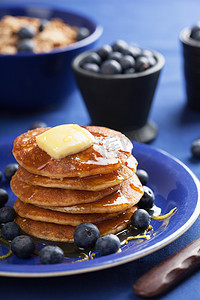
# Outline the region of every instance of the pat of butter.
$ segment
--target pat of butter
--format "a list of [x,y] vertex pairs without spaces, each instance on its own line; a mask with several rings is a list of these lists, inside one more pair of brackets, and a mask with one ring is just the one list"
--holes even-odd
[[87,130],[75,124],[67,124],[54,127],[37,136],[36,137],[36,141],[39,147],[47,153],[53,158],[60,159],[69,155],[77,153],[82,151],[90,147],[94,142],[94,136]]

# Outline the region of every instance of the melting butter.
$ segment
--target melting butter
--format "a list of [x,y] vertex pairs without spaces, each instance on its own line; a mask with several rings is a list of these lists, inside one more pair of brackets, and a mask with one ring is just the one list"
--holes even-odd
[[84,150],[88,148],[94,144],[94,136],[87,130],[83,128],[76,124],[63,124],[65,125],[60,125],[52,128],[37,136],[36,137],[36,141],[39,147],[52,157],[56,159],[60,159],[69,155],[75,154]]

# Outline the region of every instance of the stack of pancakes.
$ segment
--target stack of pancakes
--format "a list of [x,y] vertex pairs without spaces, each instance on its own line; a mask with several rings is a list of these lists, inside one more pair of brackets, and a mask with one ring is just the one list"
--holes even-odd
[[16,222],[20,225],[21,229],[25,232],[36,237],[48,240],[66,242],[73,242],[73,234],[77,225],[84,222],[88,222],[96,224],[100,231],[101,235],[112,233],[116,233],[127,227],[139,201],[143,194],[142,186],[136,174],[137,160],[131,155],[132,147],[132,143],[122,134],[116,131],[102,127],[89,126],[85,128],[94,136],[95,140],[93,145],[87,149],[76,154],[70,155],[58,160],[51,157],[37,145],[36,136],[51,128],[37,128],[21,135],[14,142],[13,154],[19,164],[19,168],[11,180],[11,187],[14,193],[18,198],[15,203],[14,207],[17,214]]

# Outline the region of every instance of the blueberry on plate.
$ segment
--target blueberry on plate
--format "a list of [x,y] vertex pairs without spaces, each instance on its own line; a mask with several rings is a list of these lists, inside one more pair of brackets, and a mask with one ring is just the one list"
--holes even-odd
[[101,47],[101,48],[96,51],[96,53],[100,56],[102,60],[104,60],[108,59],[109,56],[112,51],[112,47],[109,45],[107,44]]
[[36,34],[36,30],[35,27],[34,27],[30,25],[28,26],[27,26],[20,28],[18,32],[17,33],[18,37],[21,39],[29,39],[33,38]]
[[147,229],[148,225],[149,227],[150,221],[150,216],[146,210],[142,209],[137,209],[133,214],[131,218],[131,223],[135,228],[140,229]]
[[96,52],[92,52],[86,56],[83,60],[81,64],[83,65],[87,63],[94,63],[98,65],[102,64],[101,63],[101,58]]
[[97,239],[100,237],[100,233],[98,227],[95,225],[91,223],[80,223],[76,228],[73,235],[75,244],[79,247],[82,248],[88,249],[92,248],[95,244]]
[[200,139],[198,139],[194,141],[191,146],[191,152],[193,156],[194,157],[200,159]]
[[149,180],[149,176],[147,172],[143,169],[137,169],[136,174],[137,175],[139,179],[142,184],[142,185],[146,185],[147,184]]
[[8,164],[5,169],[4,171],[4,175],[7,181],[10,182],[10,181],[12,178],[12,177],[18,169],[18,164],[16,163],[10,163],[12,164]]
[[9,241],[13,240],[16,236],[19,236],[21,231],[20,227],[17,223],[13,222],[9,222],[5,224],[4,224],[1,230],[1,235],[5,240],[9,240]]
[[112,46],[113,51],[115,51],[120,52],[124,54],[124,51],[125,53],[128,47],[128,45],[126,41],[122,40],[117,40]]
[[82,69],[83,69],[87,71],[95,73],[99,73],[100,72],[100,68],[97,64],[93,63],[86,63],[82,65]]
[[16,213],[14,209],[13,208],[9,206],[4,206],[6,207],[2,207],[0,210],[0,223],[5,223],[14,221],[15,217],[16,217]]
[[89,36],[90,34],[90,32],[88,28],[84,27],[80,27],[78,30],[77,35],[77,40],[79,41]]
[[33,52],[34,48],[35,48],[35,44],[34,41],[33,41],[30,39],[24,39],[18,42],[20,43],[17,44],[17,48],[18,52]]
[[45,28],[49,22],[47,19],[42,19],[40,20],[39,29],[38,27],[39,32],[42,32]]
[[35,122],[30,126],[30,130],[32,130],[38,128],[46,128],[47,126],[47,124],[41,121],[37,121]]
[[136,62],[135,67],[137,72],[141,72],[146,70],[150,68],[150,64],[148,58],[145,56],[139,56],[136,60]]
[[63,250],[59,247],[57,246],[50,245],[46,246],[39,251],[39,258],[42,264],[53,264],[62,263],[64,259],[64,254]]
[[138,204],[138,207],[141,208],[148,209],[152,208],[155,202],[155,197],[153,191],[148,187],[147,186],[143,186],[144,193]]
[[95,249],[98,253],[99,252],[102,256],[114,253],[119,250],[120,246],[121,246],[119,238],[115,235],[113,234],[109,234],[98,238],[96,242]]
[[120,64],[116,61],[112,59],[109,59],[102,63],[100,71],[102,74],[109,75],[119,74],[122,73],[122,69]]
[[124,55],[124,57],[123,55],[119,61],[120,64],[123,70],[130,69],[130,68],[134,68],[135,66],[135,60],[132,56],[128,55]]
[[24,235],[19,235],[12,240],[11,245],[11,249],[16,256],[20,258],[28,258],[34,253],[35,249],[35,245],[31,237]]
[[0,208],[2,208],[7,202],[9,197],[7,191],[4,189],[0,189]]

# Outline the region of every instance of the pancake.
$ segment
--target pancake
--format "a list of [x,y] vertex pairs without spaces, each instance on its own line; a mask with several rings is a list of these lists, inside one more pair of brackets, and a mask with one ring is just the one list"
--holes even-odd
[[17,199],[14,205],[14,208],[16,212],[20,217],[27,218],[32,220],[45,222],[66,225],[77,226],[81,223],[87,222],[91,223],[98,222],[111,218],[115,217],[119,214],[118,213],[108,214],[109,213],[99,214],[73,214],[54,211],[35,206],[31,204],[24,203],[19,199]]
[[75,214],[110,213],[120,212],[125,210],[129,208],[138,203],[143,194],[143,189],[141,184],[139,180],[135,174],[132,177],[122,183],[120,189],[114,193],[110,195],[92,203],[83,203],[78,205],[62,207],[56,206],[58,207],[48,207],[48,209],[53,209],[51,210]]
[[[65,225],[56,224],[38,221],[31,220],[27,218],[22,218],[18,215],[15,221],[16,221],[24,232],[26,233],[42,239],[55,241],[66,242],[73,242],[73,234],[76,227],[75,226]],[[126,228],[130,222],[130,219],[133,213],[136,209],[136,207],[133,207],[114,218],[109,219],[101,222],[95,223],[99,229],[101,235],[114,234]]]
[[136,170],[137,162],[132,155],[130,156],[125,164],[118,169],[108,174],[96,175],[81,178],[77,177],[73,177],[71,178],[67,177],[58,179],[37,175],[32,174],[23,168],[19,166],[17,173],[18,178],[22,181],[28,184],[37,185],[46,187],[57,188],[80,190],[99,191],[119,184],[133,175]]
[[87,149],[76,154],[70,155],[58,160],[50,157],[46,152],[39,148],[36,142],[36,136],[51,128],[39,128],[26,132],[15,139],[13,150],[13,154],[19,164],[31,173],[53,178],[72,177],[85,177],[100,174],[105,174],[110,173],[118,168],[127,161],[128,157],[130,157],[132,149],[132,144],[127,137],[119,132],[103,127],[90,126],[85,127],[95,137],[95,141],[93,145]]
[[110,194],[119,189],[119,186],[111,187],[104,190],[95,192],[91,191],[70,190],[64,189],[55,188],[51,188],[29,185],[22,181],[18,179],[16,172],[10,183],[11,188],[14,194],[24,202],[42,206],[65,206],[77,204],[93,202],[98,200]]

